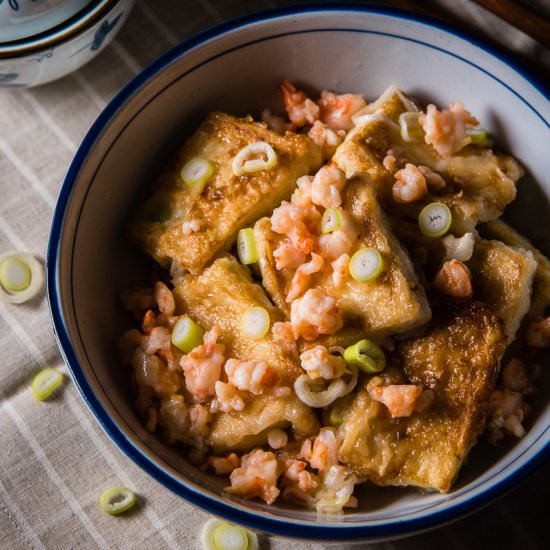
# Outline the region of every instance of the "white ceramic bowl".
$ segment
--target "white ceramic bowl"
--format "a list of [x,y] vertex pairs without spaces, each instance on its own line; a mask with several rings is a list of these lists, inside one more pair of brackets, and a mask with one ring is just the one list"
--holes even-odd
[[[360,92],[373,99],[391,83],[424,100],[430,99],[441,105],[460,99],[525,166],[530,174],[519,184],[519,198],[512,210],[520,214],[521,227],[536,238],[535,227],[547,229],[548,212],[546,198],[550,193],[548,151],[542,144],[548,143],[550,111],[548,98],[521,73],[476,43],[434,23],[398,11],[351,6],[288,8],[237,20],[190,39],[156,61],[135,78],[102,113],[79,148],[64,183],[54,217],[47,262],[50,307],[60,347],[85,400],[111,438],[147,472],[176,493],[211,512],[263,531],[313,540],[372,540],[401,536],[449,521],[496,497],[521,479],[549,454],[548,376],[534,403],[534,413],[526,437],[494,451],[483,444],[475,448],[452,493],[446,494],[426,493],[411,489],[364,487],[358,510],[336,518],[316,517],[315,513],[282,505],[270,506],[220,495],[224,482],[189,465],[180,452],[144,430],[133,409],[127,373],[118,366],[115,354],[115,339],[129,323],[118,307],[117,290],[143,281],[144,263],[123,238],[125,223],[166,161],[210,109],[223,109],[234,114],[258,113],[266,106],[279,111],[281,104],[277,85],[284,77],[308,88]],[[534,215],[525,217],[526,207]]]
[[97,0],[88,4],[88,7],[54,27],[22,39],[10,42],[0,42],[0,88],[29,87],[43,84],[61,77],[79,68],[91,60],[109,43],[125,21],[133,6],[135,0]]
[[75,15],[94,0],[1,0],[0,5],[0,43],[23,39],[36,35],[57,26]]

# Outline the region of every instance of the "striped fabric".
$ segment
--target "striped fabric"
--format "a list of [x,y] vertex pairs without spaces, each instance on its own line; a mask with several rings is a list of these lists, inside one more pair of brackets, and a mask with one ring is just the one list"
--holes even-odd
[[[68,374],[55,345],[45,301],[16,307],[0,303],[0,491],[0,549],[109,549],[187,549],[198,548],[198,534],[208,515],[181,500],[144,474],[112,444],[97,424],[68,378],[62,391],[51,401],[41,403],[33,400],[28,382],[38,370],[50,366]],[[45,251],[52,213],[59,187],[74,151],[98,113],[117,90],[151,60],[190,34],[233,16],[283,3],[266,0],[160,0],[153,2],[139,0],[129,20],[114,42],[87,67],[57,82],[34,90],[1,91],[0,96],[0,253],[12,249],[27,250],[42,258]],[[550,495],[548,466],[504,499],[456,524],[399,542],[371,545],[379,549],[470,548],[548,548],[550,533],[546,516],[547,502],[538,506],[535,495]],[[528,38],[466,1],[439,1],[479,27],[490,25],[489,31],[524,52],[534,54],[537,47]],[[119,518],[106,516],[96,502],[103,489],[118,484],[128,485],[140,495],[139,504],[133,512]],[[274,539],[265,544],[273,549],[319,549],[325,546]],[[539,58],[548,56],[548,52],[539,52]]]

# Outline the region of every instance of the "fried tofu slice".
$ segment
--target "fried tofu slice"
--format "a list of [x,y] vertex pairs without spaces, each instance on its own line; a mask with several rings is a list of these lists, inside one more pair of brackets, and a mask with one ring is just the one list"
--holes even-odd
[[430,329],[421,337],[402,343],[396,351],[403,370],[390,368],[382,375],[397,383],[394,378],[405,375],[413,383],[432,389],[436,397],[430,407],[422,412],[415,412],[408,418],[392,418],[385,405],[372,399],[366,388],[359,390],[339,429],[341,440],[339,455],[342,462],[348,464],[359,477],[380,485],[415,486],[445,492],[449,491],[468,452],[482,432],[488,399],[495,385],[500,359],[506,347],[506,337],[501,319],[488,306],[480,302],[447,303],[435,313]]
[[[253,223],[259,218],[269,213],[292,193],[297,178],[318,168],[322,162],[320,149],[308,136],[287,132],[284,136],[268,129],[264,123],[254,122],[251,117],[237,118],[221,112],[214,112],[208,116],[196,132],[185,144],[159,180],[151,199],[138,211],[137,219],[129,228],[130,238],[165,267],[169,267],[172,260],[193,273],[197,273],[219,252],[231,246],[239,229]],[[232,160],[239,151],[247,145],[258,141],[267,142],[276,151],[278,162],[274,168],[237,176],[232,171]],[[180,180],[180,170],[190,160],[197,157],[210,161],[214,167],[214,172],[200,193]]]
[[[378,339],[393,334],[405,332],[427,323],[432,315],[423,288],[418,282],[409,258],[389,227],[386,217],[379,205],[373,188],[361,177],[347,183],[342,193],[342,207],[355,222],[360,234],[350,254],[363,247],[372,247],[378,249],[384,258],[386,269],[375,281],[361,283],[349,277],[341,287],[335,286],[330,267],[314,275],[311,286],[322,289],[326,294],[334,297],[342,313],[344,324],[343,328],[335,335],[319,338],[328,345],[348,345],[362,336]],[[289,317],[289,304],[285,301],[295,270],[291,269],[276,270],[273,252],[283,237],[272,231],[270,219],[264,218],[257,222],[254,229],[259,256],[259,264],[264,286],[280,309]]]
[[531,320],[539,319],[547,315],[547,310],[550,306],[550,260],[541,252],[526,238],[519,233],[505,222],[499,219],[482,225],[480,229],[481,234],[486,237],[499,240],[512,247],[529,251],[533,256],[537,264],[536,270],[534,275],[531,299],[531,305],[526,317]]
[[[355,116],[358,125],[351,130],[336,151],[333,160],[349,179],[361,175],[368,177],[377,190],[385,208],[394,215],[416,219],[423,206],[432,201],[444,202],[453,212],[452,231],[461,234],[472,230],[477,223],[492,220],[500,216],[505,208],[516,196],[515,183],[524,172],[512,157],[494,154],[492,150],[469,145],[448,158],[441,157],[431,145],[425,143],[422,138],[409,142],[402,139],[398,123],[400,113],[419,109],[397,88],[392,86],[375,102],[367,106],[364,111]],[[407,162],[428,167],[442,176],[448,185],[442,190],[431,189],[421,201],[407,204],[397,204],[392,197],[392,187],[395,180],[393,172],[384,167],[383,160],[389,152],[397,158],[397,167],[402,168]]]
[[244,450],[266,443],[267,433],[272,427],[291,426],[297,438],[315,434],[319,428],[318,421],[311,409],[298,400],[292,388],[294,381],[302,372],[295,358],[285,352],[269,333],[263,339],[251,340],[243,335],[240,324],[242,316],[249,307],[260,306],[269,312],[272,323],[283,319],[281,313],[269,300],[262,288],[252,281],[249,271],[229,254],[216,260],[199,275],[186,274],[175,282],[174,294],[178,310],[187,314],[206,330],[218,325],[221,330],[220,342],[226,345],[225,357],[243,360],[257,359],[266,361],[279,374],[279,385],[290,387],[290,395],[282,397],[272,395],[252,396],[243,411],[226,413],[220,412],[215,415],[211,428],[209,442],[217,453],[232,450]]
[[475,246],[474,253],[468,265],[472,273],[472,280],[475,298],[490,305],[499,313],[503,320],[509,343],[513,341],[523,318],[530,309],[532,286],[537,267],[537,263],[531,251],[520,248],[513,248],[499,241],[478,240]]

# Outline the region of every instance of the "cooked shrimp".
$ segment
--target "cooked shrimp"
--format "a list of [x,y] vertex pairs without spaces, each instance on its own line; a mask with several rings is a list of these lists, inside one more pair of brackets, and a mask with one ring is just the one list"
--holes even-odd
[[353,506],[354,502],[353,492],[355,485],[358,481],[357,477],[349,471],[346,466],[335,464],[329,468],[323,477],[321,486],[315,496],[316,500],[316,509],[318,513],[338,514],[342,512],[344,507]]
[[132,360],[132,364],[137,382],[139,386],[148,386],[159,396],[169,396],[178,392],[181,386],[179,374],[169,370],[163,360],[156,355],[148,355],[140,348],[136,348]]
[[296,180],[296,184],[297,188],[294,192],[291,197],[291,203],[301,206],[310,206],[312,203],[312,186],[314,177],[309,175],[305,175],[300,177]]
[[543,318],[544,319],[530,323],[527,327],[525,336],[527,345],[533,347],[542,349],[550,347],[550,317]]
[[395,156],[391,154],[387,154],[384,158],[382,162],[383,165],[385,169],[392,173],[396,170],[396,166],[397,160]]
[[219,381],[215,381],[215,387],[216,403],[214,409],[215,410],[219,409],[226,413],[232,411],[240,411],[244,409],[245,405],[244,395],[231,383],[226,383]]
[[161,400],[158,418],[159,422],[163,428],[166,437],[169,443],[173,443],[177,441],[188,441],[187,435],[190,425],[189,411],[182,395],[172,395]]
[[338,464],[338,443],[336,437],[336,432],[334,428],[326,427],[322,427],[313,443],[312,452],[309,461],[311,467],[320,471],[326,471],[332,466]]
[[340,377],[348,371],[346,364],[343,358],[330,353],[325,346],[318,345],[303,352],[300,356],[301,367],[305,370],[311,379],[315,379],[320,377],[326,380],[336,379]]
[[275,261],[275,268],[279,271],[286,268],[295,269],[305,262],[307,256],[295,247],[289,239],[283,239],[278,247],[274,249],[273,254]]
[[142,347],[147,354],[152,355],[156,353],[160,350],[166,351],[171,349],[171,336],[169,331],[164,327],[158,326],[151,329],[148,336],[143,336],[141,343]]
[[314,177],[312,185],[312,202],[317,205],[327,208],[337,207],[340,206],[342,201],[340,193],[346,183],[346,179],[344,174],[339,168],[332,164],[321,167]]
[[269,446],[273,449],[281,449],[287,445],[288,441],[288,437],[287,433],[283,430],[278,428],[272,428],[267,434],[267,442]]
[[130,312],[137,313],[142,312],[155,306],[155,301],[153,289],[147,288],[128,288],[120,292],[120,299],[125,310]]
[[[290,482],[301,490],[307,493],[312,491],[318,487],[318,480],[314,474],[306,470],[307,464],[305,461],[294,459],[286,459],[284,462],[284,469],[283,474],[285,482]],[[288,483],[284,484],[288,486]]]
[[437,289],[446,294],[458,298],[470,298],[473,293],[470,271],[463,263],[455,259],[453,259],[445,262],[437,274],[434,280],[434,284]]
[[287,128],[287,124],[284,118],[280,116],[272,114],[269,109],[263,109],[261,116],[261,120],[267,123],[269,129],[281,134],[285,133]]
[[317,209],[313,206],[299,205],[284,201],[281,205],[273,211],[271,219],[271,224],[273,231],[285,235],[289,238],[296,250],[304,254],[309,254],[313,248],[314,240],[314,231],[318,232],[320,225],[321,215]]
[[160,312],[169,317],[174,315],[175,309],[175,302],[174,297],[170,289],[162,282],[158,281],[155,285],[154,292],[154,296],[155,300],[158,305]]
[[329,296],[318,289],[309,289],[302,297],[293,301],[291,305],[291,322],[293,331],[295,338],[301,336],[306,340],[314,340],[319,334],[331,334],[339,330],[343,324],[342,316],[333,297]]
[[286,299],[287,302],[291,302],[305,292],[305,291],[311,283],[312,275],[321,271],[324,266],[324,261],[322,257],[316,253],[312,253],[310,261],[302,264],[297,269],[292,279]]
[[339,130],[335,131],[321,121],[315,121],[315,122],[308,132],[308,136],[320,147],[323,153],[323,157],[327,159],[331,158],[339,145],[343,142],[345,135],[345,130]]
[[151,330],[159,325],[157,318],[153,310],[150,309],[146,311],[142,320],[141,327],[143,333],[148,334],[152,331]]
[[426,143],[431,144],[440,156],[447,157],[457,152],[470,143],[471,139],[466,133],[466,125],[476,126],[480,123],[466,110],[461,102],[455,102],[450,104],[449,110],[444,110],[440,111],[433,105],[428,105],[426,114],[419,117],[419,122],[424,130]]
[[226,457],[222,457],[210,456],[207,461],[208,466],[210,466],[214,471],[216,475],[226,475],[231,473],[235,469],[240,466],[241,461],[236,453],[231,453]]
[[502,385],[510,390],[520,392],[524,392],[529,389],[530,386],[525,363],[519,359],[516,358],[509,361],[502,371]]
[[291,322],[275,322],[272,327],[272,335],[274,340],[279,343],[279,344],[285,353],[293,356],[297,355],[297,349],[296,340],[293,333]]
[[312,124],[319,119],[321,109],[315,102],[308,98],[305,93],[296,89],[288,80],[284,80],[280,85],[281,93],[282,91],[284,105],[290,121],[296,126],[303,126],[307,124]]
[[253,360],[247,361],[242,361],[235,359],[229,359],[225,364],[224,369],[228,377],[228,381],[240,390],[245,390],[255,395],[259,395],[265,392],[265,390],[273,387],[279,379],[278,373],[274,370],[264,361]]
[[195,446],[202,447],[209,432],[208,424],[212,421],[212,416],[207,406],[199,404],[194,404],[189,409],[190,429],[189,427],[188,435]]
[[241,466],[233,470],[230,476],[231,487],[226,491],[248,498],[259,497],[268,504],[272,504],[276,499],[280,492],[277,486],[277,482],[281,469],[276,457],[272,452],[266,452],[260,449],[255,449],[242,457],[241,462]]
[[330,233],[321,235],[317,238],[316,248],[320,255],[328,261],[332,261],[349,253],[356,239],[356,235],[349,232],[343,229],[339,229]]
[[372,386],[369,382],[367,389],[373,399],[382,403],[386,406],[392,417],[409,417],[414,411],[418,401],[422,393],[422,387],[410,384],[394,384],[383,386]]
[[332,279],[334,285],[337,289],[342,287],[347,280],[349,275],[348,267],[350,258],[348,254],[342,254],[335,260],[331,264],[333,270]]
[[321,120],[334,130],[343,130],[347,131],[353,128],[352,116],[367,105],[365,102],[362,95],[346,94],[335,94],[329,91],[323,91],[318,102],[321,109]]
[[196,347],[190,352],[182,357],[180,363],[184,373],[186,387],[196,400],[202,400],[215,395],[215,384],[220,378],[222,367],[225,361],[224,355],[225,349],[225,345],[216,343],[220,331],[218,327],[214,326],[211,330],[205,333],[203,341],[204,343]]
[[399,203],[409,203],[418,201],[424,197],[428,191],[426,180],[422,172],[413,164],[407,163],[404,169],[399,170],[395,175],[395,181],[392,187],[392,195],[395,201]]
[[525,430],[522,425],[525,416],[526,406],[524,403],[522,394],[506,388],[493,391],[489,400],[489,414],[490,420],[488,425],[489,433],[489,441],[494,444],[503,437],[503,430],[519,438],[523,437]]

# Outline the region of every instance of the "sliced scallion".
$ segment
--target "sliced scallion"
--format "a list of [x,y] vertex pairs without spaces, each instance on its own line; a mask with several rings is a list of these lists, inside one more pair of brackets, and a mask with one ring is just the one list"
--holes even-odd
[[354,253],[349,263],[349,272],[354,279],[359,282],[369,282],[374,280],[381,274],[384,269],[384,261],[379,251],[374,248],[366,247],[360,249]]
[[363,339],[345,349],[344,354],[344,358],[347,363],[354,366],[367,373],[375,373],[384,370],[386,363],[386,358],[382,349],[375,343],[367,339]]
[[259,257],[253,228],[244,228],[239,231],[237,241],[237,251],[240,262],[245,265],[252,264],[258,261]]
[[19,304],[30,300],[38,295],[42,291],[44,282],[44,276],[42,264],[32,255],[24,252],[12,251],[0,255],[0,300],[15,304]]
[[492,147],[494,143],[490,136],[488,131],[485,129],[477,127],[466,127],[466,134],[471,138],[471,144],[481,147]]
[[419,123],[419,117],[421,113],[417,112],[405,112],[400,115],[399,120],[401,135],[402,139],[407,142],[416,141],[424,137],[424,131],[422,127]]
[[213,518],[204,525],[201,534],[201,543],[204,550],[258,550],[259,547],[257,535],[250,531],[241,527]]
[[251,307],[246,310],[241,319],[241,329],[245,337],[255,340],[263,338],[269,331],[271,323],[270,317],[268,312],[265,308],[258,306]]
[[63,374],[51,368],[46,368],[39,372],[34,378],[31,385],[34,398],[40,401],[46,400],[63,382]]
[[186,315],[182,315],[176,323],[172,331],[171,338],[172,344],[185,353],[189,353],[194,348],[202,344],[204,332],[202,328],[194,322],[191,318]]
[[210,161],[200,158],[193,158],[185,164],[181,170],[180,175],[182,179],[189,187],[193,187],[197,185],[203,186],[213,173],[214,167]]
[[276,152],[271,145],[263,141],[257,141],[246,146],[237,153],[232,162],[232,168],[234,175],[239,176],[246,174],[264,170],[268,170],[276,166],[278,160]]
[[100,497],[99,503],[103,511],[110,515],[117,515],[126,511],[133,507],[136,502],[136,494],[129,488],[122,486],[115,486],[104,491]]
[[339,229],[343,228],[343,218],[341,210],[338,208],[327,208],[324,213],[321,220],[321,225],[322,233],[325,234],[330,233]]
[[423,234],[429,237],[441,237],[447,233],[452,223],[452,216],[451,212],[447,206],[440,202],[432,202],[423,208],[419,215],[418,222],[421,230]]

